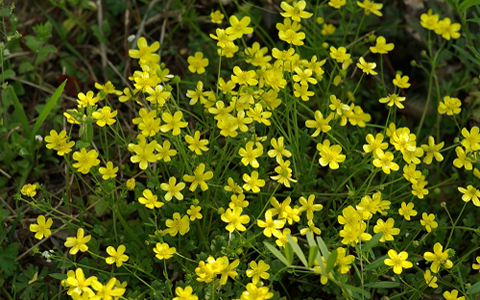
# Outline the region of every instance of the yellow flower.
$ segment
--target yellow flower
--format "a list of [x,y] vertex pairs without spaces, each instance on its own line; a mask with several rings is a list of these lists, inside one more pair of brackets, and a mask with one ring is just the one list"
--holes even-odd
[[437,35],[441,35],[444,39],[449,40],[451,39],[449,38],[457,39],[462,35],[458,32],[461,28],[461,25],[458,23],[451,24],[451,20],[448,17],[440,21],[435,24],[435,32]]
[[111,246],[107,247],[106,251],[110,256],[105,259],[105,260],[107,264],[111,264],[116,263],[117,268],[118,267],[122,266],[123,262],[126,262],[129,258],[128,256],[124,254],[126,249],[125,245],[120,245],[116,251],[115,248]]
[[434,273],[438,273],[441,265],[448,269],[452,268],[453,264],[451,260],[449,260],[449,253],[452,249],[447,249],[443,252],[443,247],[440,243],[436,242],[434,246],[434,253],[430,252],[425,252],[424,255],[424,259],[429,262],[433,262],[430,268]]
[[205,164],[202,163],[198,166],[197,166],[194,172],[194,175],[189,175],[185,174],[183,177],[183,180],[192,183],[189,189],[190,191],[194,192],[199,184],[202,191],[206,191],[208,189],[208,185],[205,181],[209,180],[213,178],[213,173],[212,171],[208,171],[204,174],[205,168]]
[[189,135],[185,135],[185,141],[189,144],[188,148],[192,151],[196,153],[198,155],[202,155],[202,151],[208,151],[208,147],[207,146],[209,142],[208,140],[204,139],[200,140],[200,132],[196,130],[193,137]]
[[170,259],[176,253],[176,249],[175,247],[171,247],[171,249],[167,243],[157,243],[154,249],[153,250],[156,255],[154,256],[160,260],[166,259]]
[[324,118],[322,113],[321,112],[317,110],[314,114],[315,120],[309,120],[305,121],[305,126],[308,128],[316,128],[315,132],[310,136],[314,137],[318,136],[320,132],[327,132],[331,130],[331,126],[329,126],[329,122],[333,119],[334,114],[330,113],[327,118]]
[[425,226],[427,232],[430,233],[432,229],[434,229],[438,227],[438,223],[435,220],[435,215],[433,214],[428,215],[428,214],[424,212],[422,215],[422,220],[420,220],[421,225]]
[[320,211],[324,208],[322,204],[314,204],[315,198],[315,196],[316,195],[312,194],[308,196],[308,201],[304,196],[300,197],[299,201],[302,206],[300,207],[299,211],[302,212],[306,212],[307,216],[307,220],[313,220],[314,214],[316,211]]
[[465,300],[465,296],[458,297],[458,290],[455,289],[450,292],[451,291],[445,291],[443,294],[444,298],[447,300]]
[[183,200],[184,196],[182,195],[181,190],[183,190],[185,186],[185,183],[181,182],[177,185],[176,183],[177,179],[174,177],[170,177],[169,180],[168,184],[166,183],[161,183],[160,188],[165,191],[167,192],[164,197],[166,201],[170,201],[174,197],[178,199],[179,200]]
[[232,36],[237,39],[240,39],[244,35],[253,33],[253,28],[247,26],[251,23],[251,18],[247,16],[245,16],[239,21],[237,17],[233,15],[229,18],[229,22],[231,26],[226,29],[226,33],[231,36]]
[[429,136],[428,141],[428,145],[421,145],[422,148],[425,152],[425,156],[423,160],[423,162],[427,164],[428,165],[432,163],[433,157],[439,162],[443,161],[444,157],[443,156],[439,151],[443,148],[444,144],[444,142],[442,142],[436,145],[435,144],[434,138],[431,136]]
[[189,56],[187,59],[188,64],[189,62],[188,70],[193,73],[203,74],[205,71],[205,67],[207,67],[210,61],[206,58],[204,58],[204,54],[201,52],[196,52],[194,56]]
[[292,176],[292,170],[293,169],[289,168],[291,162],[288,160],[284,162],[283,159],[281,159],[278,166],[275,168],[275,172],[279,175],[273,176],[270,177],[270,178],[277,181],[281,184],[283,184],[287,187],[290,187],[290,182],[297,182],[297,180],[293,179]]
[[480,195],[480,191],[475,188],[471,185],[468,185],[467,188],[459,187],[458,188],[458,189],[462,194],[463,192],[462,199],[465,202],[469,202],[471,199],[475,206],[479,206],[480,208],[480,201],[479,199]]
[[98,157],[98,152],[95,150],[91,150],[87,153],[86,149],[82,148],[80,152],[78,151],[74,152],[73,155],[73,159],[79,162],[73,164],[73,167],[77,168],[79,173],[87,174],[93,166],[97,166],[100,162],[100,160],[96,158]]
[[369,15],[371,13],[381,17],[382,15],[382,13],[380,11],[381,8],[382,10],[383,4],[378,4],[372,1],[368,0],[364,0],[364,2],[362,3],[358,1],[357,0],[357,5],[365,10],[365,15]]
[[242,215],[240,214],[244,211],[243,210],[242,208],[237,206],[232,209],[228,208],[221,216],[222,221],[223,221],[229,224],[225,227],[227,231],[232,232],[236,229],[239,231],[244,231],[246,230],[246,226],[242,225],[250,222],[250,217],[247,215]]
[[95,96],[94,95],[93,91],[88,91],[87,94],[81,93],[79,93],[77,97],[78,97],[79,100],[77,100],[78,106],[78,108],[83,108],[89,106],[93,106],[100,100],[98,96],[93,97]]
[[397,94],[390,94],[389,96],[384,98],[380,98],[379,101],[381,103],[388,103],[387,106],[391,107],[394,105],[396,105],[399,109],[403,109],[404,107],[404,106],[401,102],[405,101],[406,97],[401,97]]
[[129,56],[132,58],[137,59],[141,59],[155,52],[159,49],[160,45],[158,41],[154,42],[152,45],[148,46],[146,39],[144,37],[140,37],[137,42],[137,47],[138,45],[139,50],[131,49],[129,51]]
[[117,173],[119,168],[117,167],[113,168],[113,163],[109,161],[106,165],[106,169],[105,167],[100,167],[99,170],[100,174],[104,175],[101,177],[105,180],[107,180],[111,178],[116,178],[116,173]]
[[170,141],[166,140],[165,140],[162,145],[158,144],[155,147],[158,152],[157,156],[156,154],[156,159],[161,160],[163,160],[165,162],[169,162],[171,161],[171,157],[175,156],[177,154],[177,150],[173,149],[170,149],[171,144]]
[[383,232],[383,234],[379,241],[382,242],[389,241],[393,241],[394,239],[393,235],[397,235],[401,232],[399,228],[394,228],[394,219],[389,217],[385,223],[382,219],[377,219],[377,223],[374,227],[374,232],[376,233]]
[[386,43],[386,39],[382,36],[378,36],[376,40],[376,45],[369,48],[372,53],[386,54],[394,49],[394,44],[392,43]]
[[[92,276],[88,278],[85,278],[84,272],[82,268],[77,268],[75,271],[71,270],[67,272],[67,278],[64,283],[68,288],[67,294],[71,296],[75,300],[74,293],[82,293],[86,299],[91,299],[95,294],[90,287],[94,281],[98,281],[96,276]],[[82,297],[78,299],[83,299]]]
[[317,149],[320,153],[321,158],[319,160],[320,165],[324,167],[328,165],[330,169],[334,170],[339,168],[339,163],[343,162],[346,157],[344,154],[339,154],[342,152],[342,148],[340,145],[336,145],[330,146],[330,142],[327,138],[323,143],[317,143]]
[[393,267],[394,273],[398,274],[402,274],[403,269],[412,268],[413,266],[412,262],[407,261],[408,257],[408,253],[404,251],[397,253],[395,250],[391,249],[388,252],[388,254],[389,258],[384,260],[385,265]]
[[438,112],[441,114],[446,114],[451,116],[455,114],[455,115],[460,113],[461,111],[461,103],[460,99],[447,96],[443,97],[443,102],[440,102],[438,108]]
[[136,183],[135,178],[131,178],[127,180],[126,185],[127,189],[131,191],[135,189]]
[[181,111],[177,111],[173,116],[169,113],[165,111],[162,115],[162,117],[163,121],[167,124],[161,126],[161,131],[165,133],[165,132],[169,132],[171,129],[174,136],[179,135],[181,132],[181,128],[183,128],[188,126],[188,122],[182,122],[183,114]]
[[368,75],[377,75],[378,73],[372,70],[376,67],[376,63],[367,63],[362,56],[359,59],[359,63],[356,64],[358,68],[359,68],[365,73]]
[[251,261],[249,265],[251,269],[247,269],[246,272],[247,277],[253,277],[252,282],[253,284],[257,284],[261,278],[265,280],[267,280],[270,276],[270,274],[266,272],[270,269],[270,266],[267,264],[262,260],[261,259],[258,263],[258,265],[255,261]]
[[330,48],[330,54],[331,58],[335,59],[338,63],[342,63],[350,58],[351,55],[346,53],[346,48],[344,47],[339,47],[338,50],[334,47],[332,45]]
[[221,24],[224,17],[224,16],[219,10],[215,10],[217,11],[210,13],[211,21],[213,23]]
[[45,219],[45,216],[41,215],[40,214],[37,218],[37,224],[30,224],[29,228],[31,232],[35,232],[35,238],[40,240],[51,235],[51,232],[50,227],[52,226],[53,222],[52,218]]
[[332,24],[325,23],[324,25],[323,23],[323,27],[321,31],[321,34],[325,36],[331,35],[335,33],[336,29],[336,27]]
[[416,216],[418,211],[414,210],[414,203],[411,202],[407,204],[404,202],[402,202],[401,207],[398,211],[401,216],[404,216],[405,219],[409,221],[410,221],[412,216]]
[[37,184],[25,184],[20,191],[22,195],[29,197],[34,197],[36,194]]
[[238,153],[242,158],[241,162],[246,166],[250,165],[254,168],[258,168],[259,166],[257,159],[259,157],[263,154],[263,146],[259,143],[257,143],[257,148],[253,150],[254,142],[250,141],[246,144],[245,148],[240,148]]
[[163,231],[162,234],[169,234],[173,237],[177,235],[178,232],[181,236],[185,235],[190,229],[190,222],[189,218],[186,214],[182,218],[181,215],[177,212],[176,211],[173,215],[173,219],[167,219],[165,223],[168,228]]
[[428,286],[429,287],[436,288],[438,287],[437,280],[438,280],[436,276],[432,276],[431,272],[430,270],[426,270],[424,274],[424,277],[425,281]]
[[394,157],[394,155],[390,152],[389,151],[385,152],[381,149],[376,149],[375,153],[376,157],[373,161],[374,166],[378,168],[382,168],[383,172],[387,174],[390,174],[391,170],[396,171],[400,168],[399,167],[394,161],[393,163]]
[[157,208],[161,208],[164,204],[163,202],[159,201],[158,200],[158,196],[153,194],[151,190],[149,189],[145,189],[142,194],[143,194],[143,197],[139,197],[138,201],[142,204],[144,204],[147,208],[152,209]]
[[282,156],[288,157],[292,156],[291,152],[286,149],[284,145],[284,137],[279,137],[277,143],[277,139],[273,138],[271,140],[271,144],[273,148],[273,149],[268,151],[268,156],[272,158],[276,156],[276,160],[278,163],[281,159],[282,161]]
[[233,180],[233,178],[229,177],[227,181],[228,185],[224,187],[225,190],[231,192],[239,194],[243,193],[242,187]]
[[148,167],[148,163],[151,162],[156,162],[157,160],[157,156],[153,152],[155,149],[157,145],[157,141],[153,141],[150,143],[146,144],[146,141],[144,137],[143,142],[142,142],[137,145],[136,144],[132,144],[131,150],[129,146],[129,151],[134,152],[135,152],[135,155],[131,156],[130,161],[134,163],[139,163],[139,165],[140,169],[144,170]]
[[235,39],[235,37],[228,34],[227,34],[225,30],[217,28],[216,31],[216,35],[212,34],[209,35],[212,39],[217,40],[217,46],[225,50],[226,49],[231,49],[235,48],[235,46],[233,42]]
[[79,252],[77,251],[85,252],[88,250],[88,246],[86,245],[90,240],[92,235],[84,236],[84,229],[80,227],[77,231],[77,236],[75,237],[67,237],[66,241],[64,244],[66,247],[71,248],[69,251],[70,254],[74,255]]
[[295,45],[300,46],[304,45],[303,39],[305,39],[305,33],[301,32],[296,32],[290,29],[286,31],[279,31],[279,39],[291,44]]
[[175,292],[178,297],[175,297],[171,300],[198,300],[198,296],[194,295],[196,294],[192,294],[193,292],[193,288],[190,286],[186,286],[185,289],[178,287],[175,290]]
[[200,212],[202,208],[203,207],[191,205],[190,207],[191,208],[187,210],[187,214],[190,215],[190,219],[191,221],[195,221],[197,219],[202,219],[203,217],[203,216]]
[[254,70],[247,71],[243,71],[237,66],[236,65],[233,69],[233,73],[236,75],[231,75],[231,79],[235,84],[253,86],[257,85],[258,81],[254,78],[256,74]]
[[286,1],[282,1],[280,5],[281,7],[285,12],[282,12],[281,15],[286,18],[290,18],[294,21],[300,22],[301,18],[309,18],[314,14],[304,11],[304,10],[306,6],[306,1],[301,1],[297,2],[294,6],[289,5]]
[[421,26],[429,30],[435,30],[435,28],[439,20],[439,16],[438,14],[434,14],[432,13],[432,9],[429,9],[426,15],[425,13],[420,16],[420,20]]
[[475,264],[472,264],[472,268],[475,270],[480,270],[480,256],[477,256],[476,259],[477,264],[473,263]]
[[339,9],[343,6],[346,5],[346,0],[330,0],[328,3],[328,5],[334,8]]
[[471,158],[467,156],[467,152],[461,147],[459,146],[455,148],[455,149],[457,156],[457,158],[453,160],[453,165],[458,168],[462,168],[463,167],[467,170],[472,170],[473,166],[472,165],[472,160]]
[[126,289],[124,288],[116,287],[116,285],[117,279],[114,277],[110,279],[106,285],[104,285],[97,280],[92,281],[92,286],[97,292],[97,294],[93,297],[89,299],[93,300],[116,299],[117,299],[125,293]]
[[465,128],[463,128],[461,132],[464,138],[461,142],[461,143],[465,148],[467,152],[470,152],[475,151],[480,149],[480,138],[479,129],[477,126],[473,126],[470,132]]
[[265,180],[261,179],[258,178],[259,175],[257,171],[253,171],[251,175],[245,174],[243,175],[243,179],[245,182],[244,186],[243,184],[243,190],[248,191],[252,190],[252,192],[256,193],[260,192],[260,188],[264,186],[265,184]]
[[45,146],[49,149],[53,149],[58,152],[56,154],[62,156],[66,153],[70,153],[72,149],[71,148],[75,145],[74,141],[67,142],[68,138],[67,133],[64,129],[59,133],[58,134],[55,130],[51,130],[50,135],[45,137],[45,140],[48,144]]
[[372,154],[376,155],[375,154],[376,149],[380,149],[384,150],[388,148],[388,143],[384,142],[383,143],[384,137],[384,135],[380,133],[377,133],[375,137],[371,134],[367,134],[366,139],[367,144],[363,145],[363,148],[366,153],[374,152]]
[[260,228],[264,228],[263,233],[266,237],[271,237],[272,235],[277,236],[281,235],[281,233],[279,229],[283,228],[285,224],[285,221],[281,220],[273,220],[272,217],[272,211],[268,209],[265,213],[265,221],[261,220],[262,219],[257,219],[257,224]]
[[403,76],[403,78],[400,74],[396,74],[395,80],[394,78],[393,80],[393,84],[396,86],[400,88],[408,88],[412,85],[409,83],[408,84],[409,77],[407,76]]
[[108,106],[103,107],[103,108],[96,111],[92,113],[92,117],[96,119],[98,119],[97,120],[96,124],[101,127],[105,127],[103,126],[108,125],[110,126],[116,122],[115,117],[117,115],[117,111],[116,110],[112,112],[110,107]]

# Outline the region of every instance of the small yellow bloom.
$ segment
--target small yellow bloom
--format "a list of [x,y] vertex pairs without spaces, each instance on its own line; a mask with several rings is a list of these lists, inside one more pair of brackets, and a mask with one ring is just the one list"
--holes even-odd
[[122,266],[123,262],[126,262],[129,258],[128,256],[124,254],[126,249],[125,245],[120,245],[116,251],[115,248],[111,246],[107,247],[106,251],[110,256],[105,259],[107,264],[111,264],[116,263],[117,268],[118,267]]
[[31,232],[35,232],[35,238],[40,240],[51,235],[51,232],[50,227],[52,226],[53,222],[52,218],[45,219],[45,216],[41,215],[40,214],[37,218],[37,224],[30,224],[29,228]]
[[29,197],[33,197],[35,196],[37,192],[36,193],[37,185],[35,184],[25,184],[20,191],[22,195]]
[[223,19],[224,19],[224,15],[218,10],[215,11],[210,14],[211,20],[212,23],[221,24]]
[[77,251],[85,252],[88,250],[88,246],[85,244],[88,243],[91,239],[91,235],[85,236],[84,235],[85,233],[83,228],[79,228],[77,231],[77,236],[75,237],[67,237],[66,241],[64,244],[66,247],[71,248],[69,251],[70,254],[74,255],[79,252]]
[[398,274],[402,274],[403,269],[412,268],[413,266],[412,262],[407,261],[408,257],[408,253],[404,251],[398,253],[394,250],[392,249],[388,251],[388,254],[389,258],[384,260],[385,265],[393,267],[394,273]]
[[393,84],[400,88],[405,88],[405,89],[410,87],[411,85],[412,84],[408,83],[409,77],[407,76],[403,76],[403,78],[400,74],[396,74],[395,80],[394,78],[393,80]]
[[196,52],[194,56],[189,56],[187,59],[188,64],[189,62],[188,70],[193,73],[196,73],[201,74],[205,73],[205,67],[207,67],[210,61],[206,58],[204,58],[204,54],[201,52]]
[[160,260],[166,259],[170,259],[176,253],[176,249],[175,247],[171,247],[171,249],[167,243],[157,243],[154,249],[153,250],[156,255],[154,256]]
[[109,161],[106,165],[106,169],[105,167],[100,167],[99,170],[100,174],[104,175],[101,177],[105,180],[107,180],[111,178],[116,178],[117,173],[119,168],[117,167],[113,168],[113,163]]

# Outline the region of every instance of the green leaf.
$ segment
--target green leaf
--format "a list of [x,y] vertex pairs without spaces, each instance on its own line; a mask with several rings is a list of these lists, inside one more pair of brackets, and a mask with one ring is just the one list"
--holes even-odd
[[473,6],[480,5],[480,0],[465,0],[460,4],[459,8],[459,12],[462,13],[469,9],[469,8]]
[[56,90],[50,98],[51,99],[48,99],[46,104],[36,121],[33,127],[30,139],[33,140],[38,130],[46,119],[60,97],[63,91],[64,87],[66,83],[66,79]]
[[67,275],[65,274],[57,273],[53,273],[48,275],[58,280],[63,280],[67,278]]
[[467,22],[471,22],[478,23],[480,24],[480,18],[476,17],[478,18],[475,18],[467,19]]
[[384,260],[386,257],[387,256],[382,256],[368,265],[364,268],[364,271],[368,271],[376,269],[380,267],[384,266]]
[[[329,256],[329,252],[327,247],[325,243],[321,237],[319,235],[317,238],[317,242],[320,249],[324,258],[328,261]],[[320,261],[319,260],[319,264],[322,265]]]
[[333,250],[330,254],[327,261],[326,270],[326,274],[330,273],[334,267],[336,262],[337,256],[337,250]]
[[52,36],[51,31],[52,33],[52,26],[50,22],[46,22],[45,24],[39,24],[33,27],[33,29],[38,37],[42,43],[44,43]]
[[470,288],[467,292],[467,294],[472,295],[476,294],[480,292],[480,282],[478,282],[476,283],[470,287]]
[[90,123],[86,123],[88,124],[83,124],[80,128],[79,135],[80,133],[81,140],[89,144],[93,139],[93,125]]
[[3,75],[4,79],[7,79],[12,77],[16,75],[15,71],[11,69],[8,69],[7,71],[6,69]]
[[267,242],[264,242],[264,244],[273,255],[287,266],[291,266],[290,265],[284,255],[275,247]]
[[361,247],[362,251],[366,251],[370,249],[375,246],[383,235],[383,232],[379,232],[373,236],[364,246]]
[[13,243],[4,248],[0,248],[0,264],[1,268],[0,270],[0,274],[3,273],[8,277],[12,275],[16,269],[16,268],[18,264],[15,260],[18,254],[18,250],[19,244],[17,243]]
[[55,46],[51,45],[46,45],[39,49],[37,56],[35,60],[34,65],[37,66],[41,63],[44,62],[45,58],[51,53],[55,53],[57,52],[57,48]]
[[286,243],[283,249],[284,249],[285,256],[290,266],[291,264],[292,266],[294,256],[293,255],[293,251],[292,247],[290,243]]
[[11,99],[15,108],[15,110],[19,119],[22,124],[25,136],[30,139],[31,133],[29,124],[28,119],[23,108],[16,95],[16,94],[11,86],[8,88]]
[[358,293],[362,295],[366,298],[369,299],[371,298],[371,294],[369,292],[359,288],[349,285],[341,283],[339,283],[340,286],[352,292],[354,292]]
[[383,282],[377,282],[369,283],[365,284],[365,287],[374,288],[395,288],[400,286],[400,283],[398,282],[391,282],[385,281]]
[[454,2],[452,1],[454,0],[446,0],[447,3],[453,8],[455,8],[456,7]]
[[453,46],[461,55],[465,57],[472,62],[480,66],[480,61],[477,59],[460,47],[456,45],[453,45]]
[[314,262],[318,253],[318,246],[314,245],[316,246],[311,246],[309,249],[308,263],[308,267],[312,267],[314,264]]
[[306,267],[308,267],[308,264],[304,254],[297,242],[290,236],[292,235],[287,235],[287,239],[288,239],[290,245],[292,246],[293,250],[297,255],[304,265]]

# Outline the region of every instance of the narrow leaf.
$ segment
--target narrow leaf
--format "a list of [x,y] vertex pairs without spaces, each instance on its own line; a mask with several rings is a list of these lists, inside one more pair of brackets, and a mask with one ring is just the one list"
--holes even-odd
[[395,288],[400,286],[399,282],[390,282],[387,281],[383,282],[377,282],[369,283],[365,284],[365,287],[374,288]]
[[370,271],[378,268],[384,266],[384,260],[386,256],[382,256],[368,265],[364,268],[364,271]]
[[289,265],[292,265],[293,261],[293,251],[292,247],[290,243],[286,243],[283,249],[284,249],[285,256],[287,260]]
[[11,85],[8,89],[16,112],[22,124],[25,136],[30,139],[31,132],[29,124],[28,119],[23,108],[23,107],[19,101],[14,90],[12,86]]
[[292,246],[293,250],[297,255],[304,265],[306,267],[308,267],[308,264],[304,254],[297,242],[290,236],[292,235],[287,235],[287,239],[288,239],[290,245]]
[[383,235],[383,232],[379,232],[373,236],[365,245],[363,245],[361,249],[364,251],[366,251],[370,249],[375,246]]
[[476,283],[470,287],[470,288],[467,292],[467,294],[472,295],[476,294],[480,292],[480,282],[478,282]]
[[366,298],[369,299],[371,298],[371,294],[367,291],[364,290],[350,285],[344,284],[343,283],[339,286],[343,287],[348,290],[351,291],[358,293],[362,295]]
[[335,265],[337,257],[337,250],[333,250],[330,254],[328,258],[326,268],[326,272],[327,274],[331,272]]
[[316,256],[318,252],[318,246],[314,245],[316,246],[311,246],[309,249],[308,263],[308,267],[312,267],[316,258]]
[[284,255],[275,247],[267,242],[264,242],[264,245],[271,251],[273,255],[287,266],[291,266],[290,265]]
[[[329,256],[329,252],[327,247],[325,243],[321,237],[319,235],[317,238],[317,242],[320,249],[325,260],[328,260]],[[319,262],[320,264],[320,261]]]
[[51,97],[47,100],[46,104],[42,110],[33,127],[31,135],[31,139],[33,139],[38,130],[46,119],[62,94],[64,87],[66,83],[66,79],[56,90]]

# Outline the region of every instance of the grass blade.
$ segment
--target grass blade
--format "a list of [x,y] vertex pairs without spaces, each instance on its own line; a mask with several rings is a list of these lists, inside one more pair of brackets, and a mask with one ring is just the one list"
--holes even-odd
[[273,255],[287,266],[291,266],[290,265],[288,261],[282,253],[275,247],[269,243],[268,242],[264,242],[264,245],[271,251]]
[[308,267],[308,264],[305,256],[303,252],[298,244],[291,236],[292,235],[287,235],[287,239],[288,239],[290,245],[292,246],[293,250],[297,255],[304,265],[306,267]]
[[33,139],[38,130],[43,123],[46,119],[60,97],[67,81],[66,79],[56,90],[50,98],[48,99],[46,104],[42,110],[33,127],[31,134],[31,139]]

